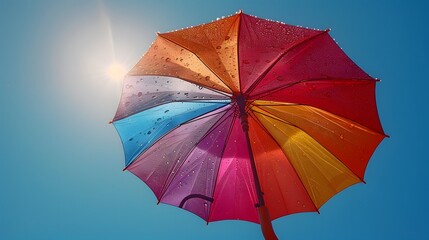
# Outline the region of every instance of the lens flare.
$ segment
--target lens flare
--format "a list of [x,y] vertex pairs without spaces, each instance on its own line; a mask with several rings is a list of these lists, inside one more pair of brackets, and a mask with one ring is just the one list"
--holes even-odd
[[125,67],[121,64],[116,62],[113,62],[107,69],[107,74],[110,79],[115,80],[120,80],[125,76],[127,72]]

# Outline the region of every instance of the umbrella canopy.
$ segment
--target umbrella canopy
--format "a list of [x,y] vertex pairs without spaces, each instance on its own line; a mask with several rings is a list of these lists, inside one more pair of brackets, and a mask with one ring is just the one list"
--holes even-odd
[[341,50],[330,36],[328,29],[324,31],[293,26],[240,13],[205,24],[181,30],[160,34],[147,52],[124,79],[122,96],[113,123],[121,137],[125,154],[125,167],[149,186],[160,202],[186,209],[209,222],[230,219],[242,220],[259,223],[262,215],[258,208],[268,209],[267,215],[272,220],[292,213],[316,211],[335,194],[352,185],[363,181],[366,167],[371,155],[385,136],[378,115],[375,98],[375,85],[377,81],[362,70]]

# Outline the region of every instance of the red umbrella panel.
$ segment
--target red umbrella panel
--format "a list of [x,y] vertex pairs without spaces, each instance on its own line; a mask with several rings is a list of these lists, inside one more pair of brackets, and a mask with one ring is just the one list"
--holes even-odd
[[125,78],[123,91],[119,106],[113,122],[121,138],[125,152],[126,168],[149,186],[160,202],[186,209],[208,222],[231,219],[260,223],[258,208],[266,208],[272,220],[292,213],[316,211],[335,194],[352,185],[363,181],[367,163],[380,142],[386,137],[380,123],[375,100],[375,86],[377,81],[362,70],[340,49],[327,30],[323,31],[293,26],[251,16],[240,12],[232,16],[194,27],[160,34],[147,52]]

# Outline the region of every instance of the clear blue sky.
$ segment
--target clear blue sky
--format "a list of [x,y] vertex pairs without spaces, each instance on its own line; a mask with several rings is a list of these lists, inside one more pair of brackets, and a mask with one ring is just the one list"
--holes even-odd
[[309,213],[287,216],[274,221],[274,227],[280,239],[428,239],[429,166],[427,110],[429,84],[427,75],[429,46],[428,17],[429,7],[422,1],[308,1],[304,0],[284,1],[243,0],[193,1],[53,1],[23,1],[1,0],[0,8],[0,239],[261,239],[260,227],[253,223],[234,221],[215,222],[208,225],[193,214],[170,206],[156,204],[156,199],[145,185],[130,173],[121,171],[124,163],[121,143],[113,126],[108,124],[115,112],[121,91],[121,82],[109,79],[105,73],[107,66],[115,60],[131,67],[148,48],[157,31],[162,32],[207,22],[242,9],[247,13],[288,23],[322,29],[332,28],[331,33],[350,57],[368,73],[383,80],[377,86],[377,98],[380,115],[385,131],[392,137],[382,142],[370,162],[365,177],[367,184],[356,185],[339,194],[322,207],[321,214]]

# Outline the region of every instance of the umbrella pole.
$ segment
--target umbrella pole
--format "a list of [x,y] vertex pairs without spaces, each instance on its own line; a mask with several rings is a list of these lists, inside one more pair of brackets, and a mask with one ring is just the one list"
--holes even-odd
[[243,95],[239,95],[235,98],[239,107],[240,113],[240,119],[242,128],[245,134],[249,156],[255,185],[257,195],[258,199],[258,203],[256,205],[257,208],[262,232],[266,240],[276,240],[278,239],[276,235],[272,226],[271,219],[269,215],[268,209],[265,205],[264,199],[259,180],[257,173],[256,166],[251,146],[249,135],[248,116],[245,109],[245,99]]

